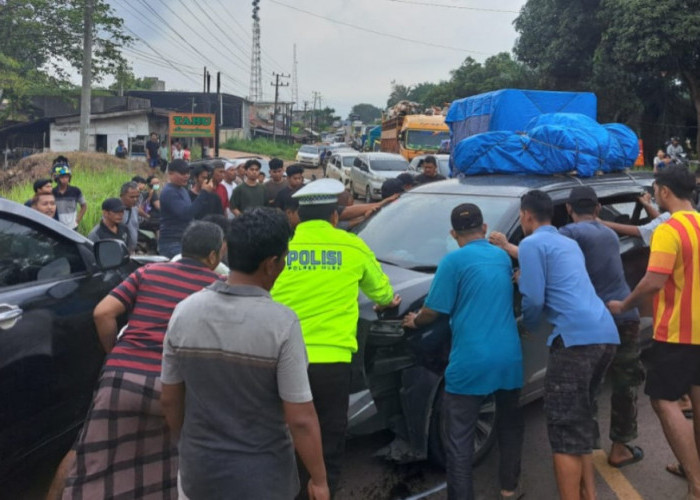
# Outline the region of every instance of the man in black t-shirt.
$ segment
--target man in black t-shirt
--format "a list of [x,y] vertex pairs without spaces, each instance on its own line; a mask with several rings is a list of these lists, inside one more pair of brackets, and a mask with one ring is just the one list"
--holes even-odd
[[423,172],[419,175],[415,177],[415,181],[420,184],[428,183],[446,179],[445,177],[437,172],[437,161],[435,157],[429,154],[423,161],[422,166]]
[[274,206],[284,211],[285,211],[291,199],[291,195],[298,191],[303,186],[304,180],[303,174],[304,168],[299,164],[292,164],[286,168],[287,186],[280,190],[277,194],[275,198]]
[[148,164],[152,171],[155,172],[155,170],[159,165],[160,160],[159,155],[159,150],[160,146],[157,134],[153,131],[150,135],[150,140],[146,142],[145,148],[146,152],[146,156]]

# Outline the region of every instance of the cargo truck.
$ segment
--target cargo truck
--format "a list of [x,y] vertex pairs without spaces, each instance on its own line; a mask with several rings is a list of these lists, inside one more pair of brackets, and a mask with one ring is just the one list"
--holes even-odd
[[449,139],[449,129],[445,122],[445,116],[438,115],[406,114],[383,120],[381,127],[381,151],[400,154],[409,161],[419,155],[437,153],[443,140]]

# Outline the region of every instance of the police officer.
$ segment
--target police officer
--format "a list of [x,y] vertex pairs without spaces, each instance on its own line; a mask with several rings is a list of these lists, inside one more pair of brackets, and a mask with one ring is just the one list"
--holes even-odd
[[[308,374],[314,403],[321,427],[324,460],[326,465],[329,486],[332,496],[338,484],[344,448],[351,372],[350,365],[352,354],[357,351],[356,327],[358,319],[358,288],[381,308],[396,307],[400,302],[399,296],[394,294],[390,283],[372,252],[360,238],[335,227],[338,221],[338,196],[344,189],[342,183],[333,179],[323,179],[312,182],[292,195],[299,203],[298,213],[300,221],[290,242],[286,266],[271,292],[274,299],[293,309],[299,318],[309,360]],[[302,476],[307,472],[300,470]]]

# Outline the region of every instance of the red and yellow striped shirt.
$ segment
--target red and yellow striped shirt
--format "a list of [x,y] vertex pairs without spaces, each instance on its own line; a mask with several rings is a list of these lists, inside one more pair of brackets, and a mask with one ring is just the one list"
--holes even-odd
[[662,342],[700,345],[700,280],[700,214],[693,211],[681,211],[673,214],[671,218],[656,229],[651,240],[651,253],[647,271],[669,275],[665,285],[654,297],[654,339]]

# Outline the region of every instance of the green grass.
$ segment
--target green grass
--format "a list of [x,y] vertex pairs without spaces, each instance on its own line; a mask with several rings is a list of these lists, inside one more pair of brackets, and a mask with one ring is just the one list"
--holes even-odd
[[[114,160],[106,155],[100,155],[93,153],[80,157],[78,153],[74,153],[69,156],[72,167],[72,175],[71,184],[80,188],[88,204],[88,209],[78,228],[79,232],[85,235],[99,222],[102,213],[101,206],[103,200],[110,197],[118,197],[120,188],[123,183],[131,180],[132,176],[139,175],[146,177],[147,168],[143,162],[130,163],[123,160]],[[6,192],[0,192],[0,195],[16,202],[23,203],[33,196],[33,179],[48,176],[43,174],[16,185]]]
[[262,138],[251,140],[231,139],[220,145],[221,148],[262,155],[279,158],[283,160],[294,160],[298,149],[298,145],[291,145],[280,140],[276,142]]

